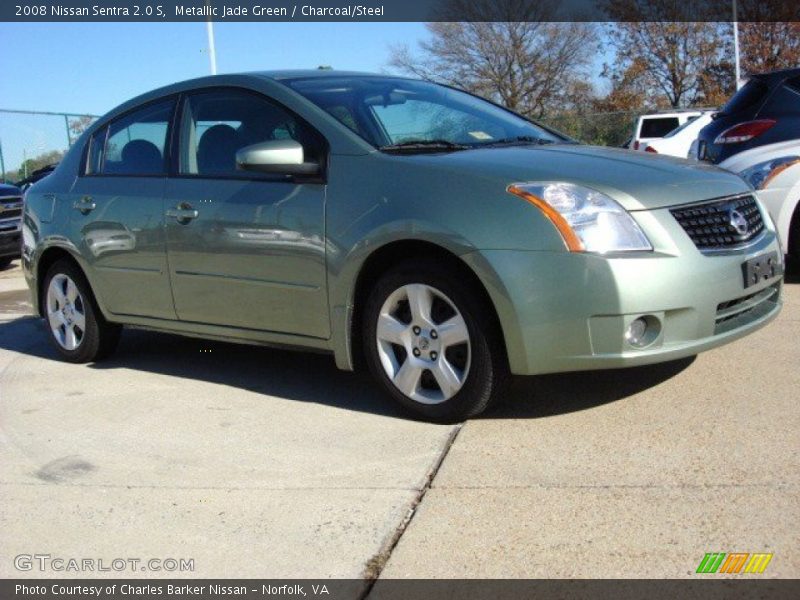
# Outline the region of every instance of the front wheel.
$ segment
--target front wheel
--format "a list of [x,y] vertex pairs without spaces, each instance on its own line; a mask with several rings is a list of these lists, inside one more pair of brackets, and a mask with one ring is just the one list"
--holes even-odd
[[450,269],[432,266],[423,261],[413,261],[398,266],[380,279],[370,295],[364,310],[363,344],[369,369],[390,395],[415,414],[429,420],[439,422],[456,422],[475,416],[490,406],[504,391],[508,378],[508,367],[501,336],[490,308],[480,292]]
[[116,348],[120,335],[121,327],[106,321],[97,307],[88,282],[82,272],[71,260],[59,260],[48,271],[45,279],[43,296],[45,317],[51,341],[61,356],[69,362],[82,363],[97,361],[111,354]]

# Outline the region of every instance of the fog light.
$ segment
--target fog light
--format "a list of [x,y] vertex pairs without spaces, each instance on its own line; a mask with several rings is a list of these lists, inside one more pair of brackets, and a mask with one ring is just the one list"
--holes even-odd
[[625,334],[626,341],[633,346],[640,347],[644,345],[647,333],[648,327],[647,321],[642,317],[640,317],[631,322]]
[[641,349],[651,345],[659,338],[661,331],[661,322],[655,315],[644,315],[633,320],[629,325],[624,335],[625,341],[634,348]]

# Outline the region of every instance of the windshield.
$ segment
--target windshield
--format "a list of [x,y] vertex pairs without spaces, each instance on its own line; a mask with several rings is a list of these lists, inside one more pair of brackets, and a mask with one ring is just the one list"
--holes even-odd
[[382,77],[326,77],[287,80],[289,86],[326,111],[375,147],[387,150],[402,147],[424,149],[451,150],[506,143],[546,143],[563,142],[567,140],[495,105],[466,93],[428,82]]

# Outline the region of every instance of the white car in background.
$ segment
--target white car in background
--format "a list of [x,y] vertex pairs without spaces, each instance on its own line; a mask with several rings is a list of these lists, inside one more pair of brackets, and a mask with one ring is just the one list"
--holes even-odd
[[639,116],[635,124],[630,149],[643,151],[645,145],[662,138],[672,131],[680,127],[689,121],[701,116],[703,112],[699,110],[684,110],[680,111],[653,113]]
[[767,209],[776,225],[784,250],[795,261],[800,262],[800,187],[800,139],[796,139],[758,147],[734,155],[722,162],[718,166],[737,173],[753,186],[757,193],[758,197]]
[[640,148],[647,152],[662,154],[684,158],[692,158],[690,155],[690,150],[697,137],[700,130],[712,121],[712,115],[714,111],[704,111],[698,116],[687,120],[681,125],[668,133],[662,138],[653,140],[640,146]]

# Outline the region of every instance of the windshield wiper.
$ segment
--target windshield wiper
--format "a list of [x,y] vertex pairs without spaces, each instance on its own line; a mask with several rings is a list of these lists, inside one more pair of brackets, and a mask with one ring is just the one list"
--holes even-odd
[[455,143],[445,140],[438,139],[436,140],[409,140],[379,147],[379,150],[386,152],[403,153],[434,152],[451,151],[464,150],[470,148],[468,145]]
[[545,139],[532,136],[525,136],[523,135],[495,140],[479,144],[475,147],[487,147],[507,145],[529,144],[538,145],[554,144],[554,140]]

